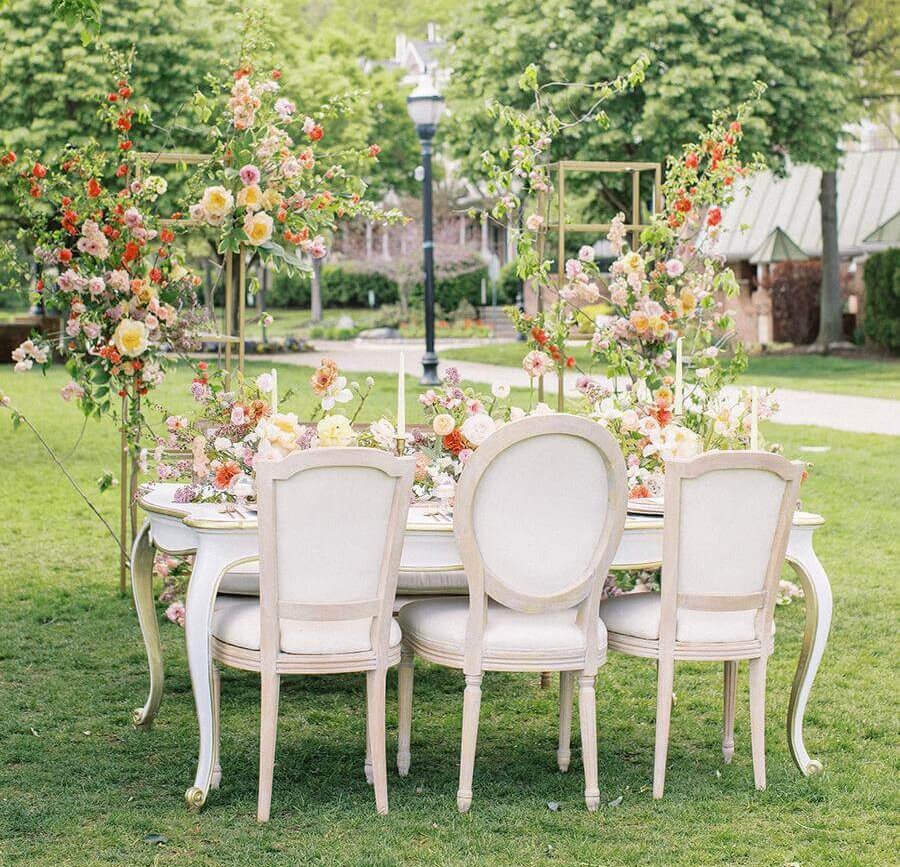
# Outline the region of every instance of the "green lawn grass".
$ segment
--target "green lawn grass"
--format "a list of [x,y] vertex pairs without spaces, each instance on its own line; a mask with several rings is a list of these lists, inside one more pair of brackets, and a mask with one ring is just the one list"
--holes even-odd
[[[601,810],[587,814],[577,745],[568,775],[555,770],[557,688],[541,691],[531,675],[486,675],[472,813],[461,817],[454,806],[463,686],[461,674],[418,664],[409,778],[389,774],[391,815],[379,818],[364,778],[364,683],[361,675],[291,678],[283,689],[271,823],[259,827],[255,820],[259,690],[255,676],[228,670],[223,676],[222,784],[199,815],[186,812],[182,797],[195,771],[196,727],[181,630],[163,620],[167,681],[161,713],[151,732],[133,731],[129,712],[145,700],[147,677],[143,647],[130,603],[116,595],[117,559],[115,549],[25,429],[15,433],[0,415],[3,511],[0,547],[0,864],[58,867],[93,865],[456,865],[884,865],[897,862],[898,755],[896,542],[898,538],[897,439],[798,427],[770,428],[792,456],[805,444],[826,445],[803,492],[803,506],[829,517],[816,542],[836,594],[832,638],[807,712],[806,745],[825,765],[825,775],[807,780],[797,772],[788,753],[783,722],[803,627],[802,603],[778,611],[777,649],[769,667],[767,722],[768,791],[753,790],[745,665],[740,671],[735,760],[727,767],[720,762],[721,667],[711,664],[679,664],[665,800],[651,800],[655,684],[653,664],[612,653],[598,680]],[[0,382],[64,454],[72,448],[82,427],[77,410],[56,397],[64,373],[16,377],[3,367]],[[109,422],[90,423],[70,465],[84,485],[116,463],[116,434]],[[389,754],[395,750],[396,674],[390,675],[388,697]],[[370,414],[393,406],[392,377],[382,377]],[[161,402],[184,405],[185,373],[164,387]],[[281,386],[304,383],[310,370],[282,367]],[[117,494],[100,497],[104,514],[115,517]],[[152,833],[166,837],[163,846],[146,841]],[[302,416],[309,405],[306,397],[294,405]]]
[[[740,384],[765,386],[885,398],[900,399],[900,362],[892,360],[876,360],[800,354],[779,354],[752,356],[747,371],[738,380]],[[518,367],[526,351],[522,343],[499,343],[470,347],[458,347],[441,352],[442,358]],[[601,373],[603,368],[593,364],[587,347],[579,346],[572,350],[579,367],[587,372]]]

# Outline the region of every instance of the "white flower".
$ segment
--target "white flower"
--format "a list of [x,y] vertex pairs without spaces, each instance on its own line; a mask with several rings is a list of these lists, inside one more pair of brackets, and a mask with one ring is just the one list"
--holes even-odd
[[220,436],[215,438],[213,445],[215,450],[223,452],[229,450],[233,444],[229,438]]
[[526,417],[525,411],[519,407],[510,407],[510,421],[517,421],[522,419]]
[[508,397],[510,393],[510,387],[507,383],[499,382],[492,385],[491,390],[493,396],[499,399],[504,399]]
[[544,225],[544,218],[540,215],[536,213],[532,213],[526,220],[526,228],[532,232],[538,232]]
[[396,431],[393,424],[386,419],[382,418],[370,425],[369,432],[380,447],[389,450],[393,450],[396,446]]
[[554,414],[554,410],[547,404],[543,402],[539,402],[530,413],[531,416],[541,416]]
[[496,430],[496,425],[491,416],[486,413],[480,413],[468,417],[463,423],[461,427],[461,432],[466,439],[474,446],[478,446],[482,444],[487,437]]
[[268,373],[263,373],[256,378],[256,383],[257,387],[261,393],[270,393],[274,386],[274,379],[272,375]]
[[346,377],[342,376],[338,376],[327,390],[322,398],[321,405],[324,411],[328,411],[332,409],[336,403],[346,403],[352,400],[353,395],[349,388],[346,387],[347,383]]

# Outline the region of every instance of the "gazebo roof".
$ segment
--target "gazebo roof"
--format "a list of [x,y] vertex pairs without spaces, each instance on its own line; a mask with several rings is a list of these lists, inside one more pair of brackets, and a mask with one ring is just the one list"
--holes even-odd
[[788,261],[803,261],[809,258],[806,252],[784,231],[780,227],[776,226],[763,242],[760,247],[748,260],[753,264],[767,264]]

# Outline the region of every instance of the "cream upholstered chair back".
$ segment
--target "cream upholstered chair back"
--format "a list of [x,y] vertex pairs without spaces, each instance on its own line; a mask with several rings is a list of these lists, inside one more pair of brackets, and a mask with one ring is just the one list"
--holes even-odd
[[712,452],[691,459],[670,461],[666,464],[664,549],[660,633],[661,641],[709,642],[714,641],[770,640],[773,610],[803,467],[778,455],[760,452]]
[[511,609],[528,614],[583,606],[588,615],[579,614],[579,624],[596,632],[596,618],[601,584],[614,555],[624,527],[627,496],[624,457],[611,435],[597,423],[563,413],[513,421],[489,437],[467,462],[458,486],[454,514],[455,531],[469,584],[470,608],[467,653],[473,663],[480,650],[480,636],[483,631],[486,596]]
[[260,537],[260,578],[261,650],[265,662],[267,638],[273,638],[268,649],[272,659],[281,648],[281,622],[287,620],[316,621],[315,630],[339,627],[338,621],[370,621],[372,646],[376,653],[386,653],[398,570],[415,466],[414,458],[398,458],[375,449],[353,448],[323,448],[292,454],[277,462],[260,462],[256,468]]

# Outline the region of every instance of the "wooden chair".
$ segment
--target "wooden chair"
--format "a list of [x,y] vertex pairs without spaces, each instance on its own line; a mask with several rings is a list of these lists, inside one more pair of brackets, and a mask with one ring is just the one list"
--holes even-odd
[[405,776],[409,768],[414,654],[441,665],[463,670],[465,676],[458,809],[465,813],[470,806],[483,671],[561,671],[559,769],[568,769],[574,675],[579,676],[579,709],[585,780],[585,800],[590,811],[599,807],[594,676],[606,658],[606,635],[598,616],[600,589],[624,529],[627,494],[624,459],[612,436],[593,421],[559,414],[529,418],[508,424],[493,435],[472,455],[458,484],[454,514],[455,532],[469,584],[469,597],[417,601],[404,606],[398,615],[404,633],[399,681],[398,771]]
[[666,462],[662,584],[661,592],[616,597],[602,602],[600,616],[607,626],[609,647],[627,654],[658,660],[657,709],[653,798],[663,797],[672,700],[675,660],[724,661],[724,698],[723,757],[728,764],[734,752],[733,730],[738,660],[749,659],[752,754],[756,789],[765,789],[764,716],[766,662],[774,647],[774,608],[803,466],[773,454],[758,452],[712,452],[691,459]]
[[[260,597],[219,597],[211,627],[213,659],[232,667],[261,673],[261,710],[258,821],[268,821],[270,810],[281,675],[367,672],[367,740],[373,763],[377,812],[388,813],[385,746],[385,684],[387,668],[400,660],[400,629],[391,616],[415,465],[414,458],[397,458],[383,452],[360,448],[324,448],[290,455],[278,462],[260,462],[256,469],[260,536]],[[219,681],[217,668],[214,680],[217,742],[219,729]]]

